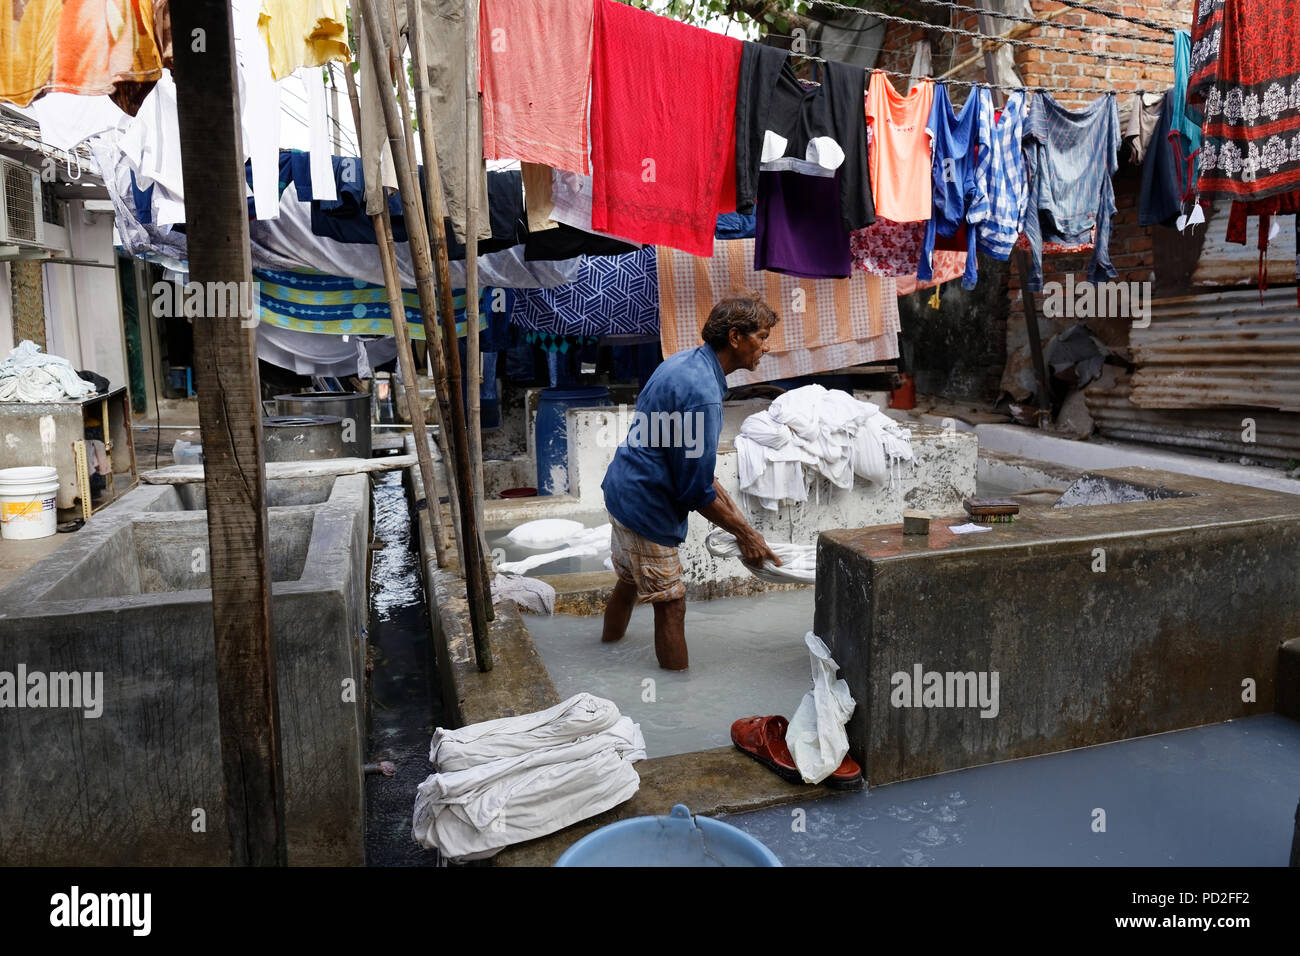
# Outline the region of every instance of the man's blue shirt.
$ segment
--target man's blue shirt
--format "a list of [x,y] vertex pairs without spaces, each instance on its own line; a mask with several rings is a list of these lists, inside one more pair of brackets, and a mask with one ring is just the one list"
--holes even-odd
[[654,372],[639,395],[628,434],[616,452],[602,484],[607,511],[621,524],[651,541],[667,546],[676,546],[686,539],[689,513],[708,505],[717,497],[712,485],[722,421],[722,402],[726,389],[725,376],[713,348],[706,344],[671,356]]

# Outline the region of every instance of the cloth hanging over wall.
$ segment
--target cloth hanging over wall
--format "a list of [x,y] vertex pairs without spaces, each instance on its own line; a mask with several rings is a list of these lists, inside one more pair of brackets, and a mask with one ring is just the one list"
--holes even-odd
[[1198,175],[1199,153],[1202,142],[1200,113],[1193,117],[1188,98],[1192,81],[1191,50],[1190,32],[1186,30],[1175,30],[1174,83],[1170,105],[1170,136],[1176,135],[1174,156],[1177,164],[1178,189],[1180,197],[1189,197],[1195,193]]
[[1031,251],[1032,267],[1024,283],[1029,291],[1041,291],[1043,279],[1042,259],[1045,243],[1079,244],[1094,241],[1094,252],[1087,276],[1094,283],[1118,275],[1107,253],[1115,208],[1112,177],[1118,168],[1117,154],[1120,144],[1119,118],[1114,94],[1109,92],[1077,112],[1059,106],[1049,93],[1038,93],[1033,98],[1025,131],[1025,154],[1029,196],[1021,226]]
[[640,250],[620,256],[583,257],[577,279],[572,283],[548,289],[519,290],[515,297],[510,321],[526,329],[563,335],[657,335],[659,331],[659,298],[656,248],[647,246]]
[[[258,291],[256,314],[260,322],[304,332],[357,335],[393,335],[393,329],[386,289],[360,280],[304,270],[292,271],[253,269]],[[411,337],[418,340],[426,337],[418,295],[414,289],[403,289],[403,302]],[[465,336],[465,289],[453,289],[453,303],[457,320],[457,336]],[[486,316],[480,311],[479,330],[487,328]]]
[[580,173],[589,173],[586,113],[589,89],[593,8],[591,0],[532,0],[528,4],[505,0],[481,0],[479,30],[479,88],[482,93],[484,156],[489,159],[516,159]]
[[1128,147],[1130,160],[1133,164],[1141,165],[1152,137],[1159,123],[1165,96],[1159,92],[1142,92],[1133,94],[1128,103],[1129,117],[1124,129],[1123,144]]
[[992,146],[979,157],[980,173],[987,185],[990,208],[988,218],[977,228],[977,249],[1000,261],[1007,261],[1020,231],[1020,226],[1027,200],[1027,183],[1022,142],[1027,100],[1024,91],[1016,90],[1009,94],[999,116],[985,113],[985,120],[992,126],[985,137]]
[[711,255],[716,213],[735,210],[735,106],[742,42],[606,0],[596,0],[593,41],[591,122],[593,170],[592,227],[638,242],[666,245],[699,255]]
[[728,384],[735,386],[817,373],[897,357],[898,313],[895,280],[862,274],[839,280],[808,280],[753,270],[753,240],[716,241],[711,258],[701,258],[664,247],[657,248],[662,342],[664,356],[700,346],[700,331],[713,305],[739,287],[760,293],[783,317],[766,341],[772,351],[761,359],[758,371],[739,370],[728,376]]
[[931,144],[926,128],[933,104],[935,84],[927,79],[918,80],[907,96],[898,94],[888,77],[880,71],[873,71],[866,95],[866,118],[872,132],[872,146],[869,163],[871,191],[874,198],[876,215],[898,222],[924,221],[931,217]]
[[351,60],[347,24],[347,5],[345,0],[262,0],[257,25],[268,48],[272,75],[277,80],[285,78],[300,67],[319,67],[336,58],[346,63]]
[[1191,76],[1187,99],[1194,119],[1201,120],[1202,141],[1198,184],[1202,199],[1262,199],[1300,188],[1300,59],[1296,52],[1296,37],[1300,36],[1300,0],[1199,0],[1191,36]]
[[147,0],[31,0],[24,4],[6,3],[0,13],[7,21],[0,25],[0,101],[25,106],[46,90],[85,95],[109,95],[123,111],[133,116],[154,82],[161,76],[163,63],[155,35],[153,4]]
[[962,282],[963,288],[973,289],[977,282],[976,227],[989,217],[989,206],[986,181],[980,178],[981,167],[976,163],[977,149],[988,156],[991,146],[991,130],[987,118],[992,111],[991,92],[985,87],[973,87],[959,116],[954,113],[945,86],[941,84],[935,89],[933,106],[927,128],[932,141],[932,215],[927,224],[917,276],[922,282],[933,279],[933,255],[938,236],[953,237],[964,222],[967,226],[966,269]]

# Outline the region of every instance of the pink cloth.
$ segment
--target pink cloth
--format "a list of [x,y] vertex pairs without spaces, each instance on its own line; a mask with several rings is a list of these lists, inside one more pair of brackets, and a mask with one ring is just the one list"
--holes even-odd
[[716,213],[735,210],[735,109],[742,42],[608,0],[596,0],[593,32],[591,128],[593,171],[592,228],[638,242],[668,246],[705,257],[712,255]]
[[965,269],[967,254],[963,252],[935,250],[932,281],[919,282],[916,277],[926,226],[925,222],[898,223],[884,218],[878,218],[872,226],[853,231],[850,235],[851,255],[854,267],[873,275],[896,277],[898,295],[905,295],[960,277]]
[[482,93],[484,156],[489,159],[516,159],[579,173],[588,173],[586,113],[591,62],[592,0],[481,0],[479,27],[479,87]]

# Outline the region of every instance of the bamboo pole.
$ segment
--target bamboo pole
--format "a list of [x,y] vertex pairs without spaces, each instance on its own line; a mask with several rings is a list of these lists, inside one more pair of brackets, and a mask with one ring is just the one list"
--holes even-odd
[[[464,23],[466,58],[466,238],[466,286],[467,306],[472,297],[476,321],[467,326],[468,406],[468,434],[477,526],[482,529],[484,492],[481,426],[481,400],[482,366],[477,318],[479,301],[477,274],[477,226],[483,158],[481,134],[479,129],[475,17],[471,16],[471,5],[477,6],[477,0],[465,0]],[[480,544],[481,550],[487,551],[483,540]]]
[[[449,266],[443,268],[447,258],[445,234],[444,198],[434,134],[431,94],[425,58],[423,4],[417,0],[406,0],[415,86],[415,98],[425,164],[424,197],[429,234],[433,237],[440,290],[446,285],[448,302],[451,298]],[[476,413],[467,428],[470,452],[468,493],[464,499],[473,507],[476,526],[479,530],[478,547],[483,599],[487,620],[495,619],[485,557],[487,553],[486,538],[482,532],[483,516],[482,452]],[[477,382],[480,376],[478,360],[471,357],[471,349],[476,355],[478,342],[477,249],[477,229],[471,226],[467,230],[466,259],[466,306],[467,364],[471,371],[471,382]],[[472,407],[477,408],[478,393],[476,388],[468,388]],[[399,83],[403,114],[406,115],[406,94],[404,86]],[[459,362],[459,350],[449,345]],[[458,387],[457,398],[463,394]],[[469,191],[475,195],[473,185]]]
[[[428,451],[428,438],[417,386],[414,390],[408,388],[405,394],[412,423],[413,437],[420,469],[425,501],[430,513],[430,523],[434,538],[436,560],[439,567],[446,567],[449,542],[435,482],[436,477]],[[371,217],[375,231],[387,296],[404,377],[408,381],[407,363],[401,360],[410,350],[404,349],[398,331],[399,321],[409,347],[410,338],[405,319],[405,308],[386,199],[380,213]],[[355,81],[350,70],[344,70],[355,127],[359,138],[361,129],[359,98]],[[450,480],[450,461],[443,451],[444,470]],[[454,501],[456,496],[449,489],[449,500]],[[427,472],[424,459],[430,459]],[[426,336],[432,333],[426,328]],[[410,364],[413,373],[413,358]]]
[[[490,605],[484,598],[486,584],[483,557],[479,547],[472,499],[463,398],[460,391],[460,367],[446,250],[441,228],[433,230],[440,287],[435,294],[430,248],[430,234],[426,226],[412,158],[405,151],[402,128],[410,119],[390,94],[380,96],[403,203],[404,217],[426,330],[436,323],[438,310],[443,314],[441,325],[447,365],[447,392],[438,395],[443,424],[451,429],[455,456],[450,463],[457,471],[457,488],[461,492],[462,566],[466,576],[468,602],[478,667],[482,671],[491,670],[493,664],[486,614]],[[377,0],[361,0],[366,36],[376,68],[375,82],[387,82],[379,66],[385,58],[381,34],[374,28],[381,22]],[[436,169],[436,151],[425,155],[426,177]]]

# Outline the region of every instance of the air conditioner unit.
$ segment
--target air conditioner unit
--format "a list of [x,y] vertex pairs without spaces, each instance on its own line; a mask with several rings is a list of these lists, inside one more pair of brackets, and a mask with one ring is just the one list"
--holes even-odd
[[44,242],[44,225],[40,174],[26,166],[16,162],[0,159],[0,192],[4,201],[0,205],[0,244],[14,244],[42,246]]

